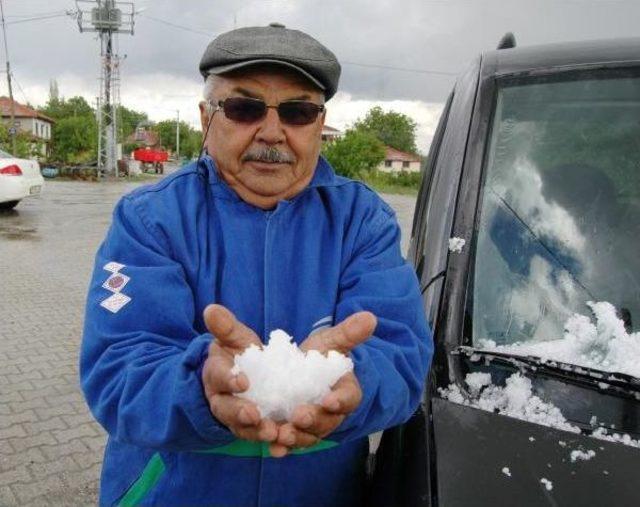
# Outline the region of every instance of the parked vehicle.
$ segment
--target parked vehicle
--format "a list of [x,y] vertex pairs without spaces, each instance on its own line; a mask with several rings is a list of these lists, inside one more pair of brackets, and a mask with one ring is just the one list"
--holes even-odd
[[37,161],[17,158],[7,152],[0,150],[0,209],[13,209],[23,198],[39,195],[42,191],[44,184],[44,179],[40,172],[40,167]]
[[164,174],[164,167],[163,163],[168,161],[168,152],[158,149],[152,149],[148,147],[146,148],[140,148],[133,151],[133,156],[134,160],[141,162],[143,172],[147,172],[151,167],[156,174]]
[[[429,153],[429,162],[416,205],[409,256],[420,278],[426,312],[434,330],[435,356],[422,407],[406,425],[385,432],[376,459],[371,505],[408,506],[638,506],[637,485],[640,481],[640,379],[633,365],[640,361],[640,38],[502,49],[483,54],[459,77],[445,107]],[[613,358],[612,352],[623,340],[639,356]],[[567,346],[578,343],[583,354],[565,354]],[[501,394],[504,405],[492,403]],[[588,304],[607,301],[612,306]]]

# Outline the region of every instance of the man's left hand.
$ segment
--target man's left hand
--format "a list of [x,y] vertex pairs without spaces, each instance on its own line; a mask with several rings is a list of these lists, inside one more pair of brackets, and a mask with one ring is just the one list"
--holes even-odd
[[[302,405],[296,408],[291,421],[283,424],[279,427],[277,440],[270,445],[270,454],[275,457],[282,457],[289,453],[292,448],[308,447],[313,445],[336,429],[348,415],[358,407],[362,398],[362,391],[355,375],[351,372],[341,377],[319,405]],[[355,347],[370,337],[376,327],[376,318],[371,312],[357,312],[335,326],[311,335],[299,346],[303,351],[317,350],[324,354],[333,349],[346,355]]]

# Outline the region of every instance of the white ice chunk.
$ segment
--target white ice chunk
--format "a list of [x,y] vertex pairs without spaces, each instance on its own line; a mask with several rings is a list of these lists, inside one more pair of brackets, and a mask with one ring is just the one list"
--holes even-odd
[[490,385],[492,380],[490,373],[474,372],[466,375],[465,380],[470,389],[472,395],[476,396],[479,394],[483,387]]
[[449,245],[449,251],[455,253],[461,253],[466,243],[466,241],[462,238],[455,237],[451,237],[448,241]]
[[345,374],[353,370],[353,363],[351,359],[335,351],[330,351],[326,356],[315,350],[306,352],[301,351],[288,334],[280,329],[270,333],[269,343],[262,348],[253,345],[240,354],[235,356],[235,361],[232,373],[237,374],[241,372],[248,376],[250,388],[237,396],[251,401],[256,404],[263,418],[270,418],[277,421],[290,420],[294,410],[298,405],[319,403],[329,393],[332,386]]
[[595,451],[591,450],[585,451],[587,452],[580,450],[573,450],[570,454],[571,461],[575,463],[578,459],[579,460],[587,461],[591,459],[596,455]]
[[[506,381],[506,387],[491,385],[486,386],[481,392],[475,394],[472,386],[470,389],[471,399],[466,399],[456,384],[452,384],[448,388],[439,390],[442,396],[452,402],[471,406],[490,412],[494,412],[546,426],[576,433],[580,432],[579,428],[569,423],[564,417],[558,408],[551,404],[543,401],[532,393],[531,380],[517,373],[510,376]],[[469,386],[478,385],[478,379],[483,379],[473,374],[468,374],[465,380]]]
[[[534,342],[524,342],[507,345],[498,345],[492,340],[480,339],[478,343],[484,349],[519,355],[532,355],[548,360],[555,360],[590,368],[640,377],[640,332],[627,333],[622,320],[618,318],[615,307],[607,302],[587,302],[593,313],[594,321],[585,315],[575,314],[566,321],[563,339]],[[610,386],[603,382],[597,385],[604,390]],[[612,376],[608,380],[616,380]]]
[[545,487],[548,491],[551,491],[553,489],[553,485],[552,481],[551,481],[546,478],[541,478],[540,481]]
[[511,477],[511,473],[509,467],[503,467],[502,469],[502,473],[509,477]]

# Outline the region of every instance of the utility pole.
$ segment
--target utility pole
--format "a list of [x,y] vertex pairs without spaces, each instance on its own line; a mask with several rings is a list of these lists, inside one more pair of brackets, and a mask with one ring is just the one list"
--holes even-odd
[[[99,174],[109,173],[118,176],[117,158],[117,114],[119,106],[120,88],[119,70],[120,66],[120,57],[114,51],[114,44],[117,33],[134,35],[134,2],[124,2],[113,0],[76,0],[77,11],[76,15],[80,32],[98,32],[101,43],[101,62],[100,95],[98,114],[99,137],[98,146],[98,170]],[[86,6],[83,11],[82,6]]]
[[180,121],[179,110],[177,110],[176,131],[176,159],[178,163],[178,167],[179,165],[180,149]]
[[12,155],[16,157],[16,136],[15,113],[15,105],[12,91],[11,74],[9,57],[5,23],[3,3],[3,0],[0,0],[0,10],[3,33],[6,64],[6,69],[10,102],[10,126],[8,131],[12,141]]

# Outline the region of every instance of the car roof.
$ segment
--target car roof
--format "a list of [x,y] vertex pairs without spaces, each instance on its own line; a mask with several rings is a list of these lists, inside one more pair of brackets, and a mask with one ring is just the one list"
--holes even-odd
[[619,63],[624,66],[636,64],[640,64],[640,37],[636,38],[627,38],[559,43],[534,46],[526,46],[485,52],[482,56],[483,75],[501,75],[557,68],[608,66]]

